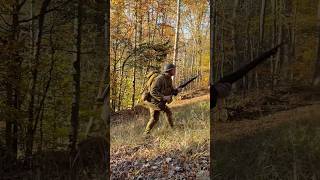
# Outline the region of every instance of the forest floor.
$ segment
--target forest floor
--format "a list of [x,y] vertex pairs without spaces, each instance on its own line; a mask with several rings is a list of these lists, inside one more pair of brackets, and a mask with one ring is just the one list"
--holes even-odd
[[[215,114],[214,149],[215,154],[214,159],[215,163],[214,172],[215,179],[288,179],[300,178],[305,179],[320,178],[319,172],[320,148],[317,144],[320,140],[320,90],[308,87],[288,87],[277,89],[273,91],[261,91],[257,93],[249,93],[245,95],[235,95],[229,98],[219,109]],[[129,119],[116,120],[111,127],[111,163],[112,179],[209,179],[209,141],[210,137],[209,122],[209,95],[201,95],[197,97],[175,101],[172,105],[177,127],[173,130],[167,127],[167,121],[162,117],[148,139],[142,135],[148,117],[145,113],[135,114]]]

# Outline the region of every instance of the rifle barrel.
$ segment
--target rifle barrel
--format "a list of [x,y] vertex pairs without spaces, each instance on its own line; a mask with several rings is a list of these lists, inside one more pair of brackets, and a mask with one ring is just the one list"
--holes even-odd
[[225,82],[233,84],[231,83],[233,83],[240,79],[250,71],[256,67],[258,65],[269,58],[271,56],[277,53],[278,48],[279,48],[283,45],[282,43],[280,44],[268,51],[262,54],[253,60],[253,61],[246,65],[241,68],[235,72],[225,76],[218,81],[217,83],[225,83]]
[[185,82],[178,86],[178,88],[184,88],[186,86],[198,77],[198,75]]

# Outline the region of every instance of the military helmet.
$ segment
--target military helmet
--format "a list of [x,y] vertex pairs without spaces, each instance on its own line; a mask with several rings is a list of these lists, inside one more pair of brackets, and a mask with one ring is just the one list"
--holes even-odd
[[177,67],[173,64],[171,63],[167,64],[164,66],[164,72],[167,72]]

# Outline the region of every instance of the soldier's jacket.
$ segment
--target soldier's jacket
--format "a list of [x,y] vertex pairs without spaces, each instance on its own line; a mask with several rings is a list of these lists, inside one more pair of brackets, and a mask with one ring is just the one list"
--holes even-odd
[[165,96],[172,95],[177,93],[177,91],[173,86],[171,76],[167,73],[162,73],[154,79],[154,80],[149,88],[149,91],[152,98],[151,99],[151,103],[158,109],[163,109],[166,103],[163,98]]

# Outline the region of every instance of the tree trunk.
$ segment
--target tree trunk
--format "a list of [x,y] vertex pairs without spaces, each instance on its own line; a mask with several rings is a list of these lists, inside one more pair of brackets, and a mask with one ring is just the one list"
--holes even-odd
[[[210,11],[210,85],[212,86],[216,80],[215,75],[215,50],[216,28],[217,24],[216,19],[216,12],[217,8],[216,7],[217,3],[215,0],[211,0],[209,1]],[[213,119],[213,115],[211,112],[210,115],[210,158],[213,159],[214,149],[213,145],[214,143],[212,136],[213,137],[214,128]],[[210,161],[210,177],[213,177],[214,175],[214,170],[213,168],[215,165],[213,161]],[[214,94],[210,94],[210,108],[214,105],[212,104],[211,104],[214,100]]]
[[293,66],[293,62],[291,62],[296,60],[296,37],[297,25],[297,21],[298,9],[299,5],[298,0],[295,5],[294,18],[294,24],[292,25],[291,32],[291,46],[290,51],[291,55],[290,72],[290,81],[293,82],[294,78],[294,70],[292,64]]
[[[69,146],[71,157],[71,162],[73,162],[75,157],[76,157],[76,147],[78,135],[79,119],[79,115],[80,93],[80,80],[81,72],[80,68],[81,52],[81,38],[82,16],[82,0],[78,0],[74,2],[75,10],[74,31],[75,42],[74,47],[74,52],[73,68],[73,72],[72,77],[73,75],[72,97],[71,121],[71,128],[70,133]],[[71,164],[71,168],[73,169],[75,165]]]
[[[239,4],[239,0],[234,0],[234,3],[232,17],[233,22],[232,35],[233,53],[232,66],[232,70],[233,72],[237,70],[239,66],[239,60],[238,56],[239,56],[237,49],[238,48],[237,39],[236,28],[237,30],[237,19],[236,21],[237,15],[237,11]],[[238,83],[235,83],[233,84],[235,88],[238,88]]]
[[[6,131],[5,129],[6,134],[5,136],[8,153],[9,156],[8,163],[14,163],[17,157],[18,145],[18,124],[19,120],[18,120],[16,115],[20,110],[21,102],[20,97],[21,71],[21,67],[22,59],[19,54],[19,47],[16,47],[7,53],[9,54],[7,65],[7,70],[6,74],[7,78],[6,89],[6,105],[11,109],[7,113],[5,117],[6,121]],[[19,20],[19,16],[20,10],[19,5],[19,1],[15,0],[12,4],[12,19],[9,39],[8,44],[10,46],[18,44],[19,40],[20,27]]]
[[42,42],[43,29],[45,20],[45,13],[47,9],[50,4],[51,0],[44,0],[42,3],[40,11],[40,15],[38,19],[38,29],[36,38],[36,48],[34,56],[34,62],[30,63],[32,64],[31,70],[32,76],[31,85],[30,96],[30,100],[28,110],[28,123],[27,127],[26,144],[26,148],[25,155],[28,159],[32,156],[33,144],[33,139],[35,131],[34,124],[35,118],[34,120],[35,113],[34,108],[37,85],[38,71],[38,67],[40,63],[41,44]]
[[[245,47],[246,45],[245,51],[245,55],[246,63],[249,63],[251,58],[250,53],[250,32],[251,18],[251,14],[249,3],[251,2],[247,2],[246,5],[246,17],[247,21],[246,28],[246,38]],[[250,82],[249,75],[250,73],[243,78],[243,86],[245,91],[249,90],[249,80]]]
[[[277,34],[276,36],[277,28],[277,9],[276,11],[277,0],[272,0],[272,15],[273,19],[272,34],[272,47],[274,47],[277,43]],[[271,86],[272,92],[274,89],[275,73],[275,69],[276,57],[272,57],[270,64],[270,72],[272,77],[271,78]]]
[[[280,65],[282,57],[283,51],[283,47],[279,48],[279,52],[277,54],[274,65],[274,69],[273,71],[275,75],[274,81],[273,82],[273,86],[277,85],[279,80],[281,80],[280,75],[279,68],[280,70]],[[284,26],[280,17],[281,7],[282,9],[281,1],[279,0],[275,1],[279,3],[280,3],[277,8],[279,11],[277,12],[278,20],[277,22],[278,36],[277,38],[278,44],[282,42],[283,40],[283,26]]]
[[259,53],[263,52],[262,51],[264,38],[264,31],[265,33],[264,29],[265,19],[266,3],[266,0],[262,0],[260,15],[260,21],[259,36]]
[[215,76],[216,72],[215,74],[215,52],[216,54],[215,50],[216,28],[217,24],[216,19],[216,1],[214,0],[210,0],[210,84],[213,85],[216,79]]
[[[262,0],[261,5],[260,13],[259,28],[259,45],[258,54],[259,54],[263,51],[264,35],[265,29],[264,31],[265,19],[266,4],[266,0]],[[256,88],[259,89],[259,76],[257,68],[255,71],[255,76]]]
[[134,32],[135,30],[134,41],[134,56],[133,71],[132,88],[132,96],[131,101],[132,103],[131,108],[133,109],[135,105],[136,86],[136,68],[137,54],[136,50],[137,52],[137,42],[138,28],[137,23],[138,25],[138,2],[135,2],[135,27]]
[[[175,36],[174,53],[173,60],[173,64],[177,65],[178,53],[179,40],[179,36],[180,20],[180,0],[177,0],[177,4],[176,19],[176,23]],[[176,79],[177,78],[173,77],[173,84],[176,84]]]
[[[99,72],[100,77],[99,78],[100,84],[99,82],[98,90],[96,98],[100,98],[103,94],[103,93],[105,86],[107,76],[106,73],[108,67],[105,66],[106,57],[105,42],[105,23],[106,19],[105,14],[106,4],[105,0],[96,0],[95,3],[96,15],[95,20],[96,18],[96,28],[95,47],[96,51],[95,55],[95,59],[99,66],[101,67],[98,72]],[[85,135],[87,138],[90,134],[91,129],[94,124],[96,119],[94,117],[90,117],[89,120],[88,124],[86,126]],[[93,107],[93,111],[97,111],[99,107],[96,103]]]
[[318,37],[318,41],[317,54],[317,58],[315,62],[315,68],[312,82],[314,86],[316,86],[320,84],[320,0],[318,2],[318,16],[317,23]]
[[54,68],[55,58],[55,48],[54,48],[52,36],[53,32],[53,27],[52,25],[50,32],[50,36],[49,41],[51,49],[51,53],[50,55],[51,60],[49,72],[49,76],[48,80],[45,85],[43,95],[39,103],[39,110],[37,114],[36,113],[35,123],[33,129],[34,133],[33,136],[35,136],[37,125],[40,119],[40,138],[39,151],[43,150],[42,149],[43,131],[43,117],[45,109],[44,107],[45,105],[45,101],[48,93],[52,78],[52,73]]
[[[110,81],[110,67],[109,69],[110,63],[110,50],[109,52],[110,46],[110,1],[108,0],[104,0],[104,4],[105,9],[104,10],[105,14],[104,15],[105,19],[104,24],[105,22],[104,31],[104,49],[108,50],[104,52],[104,56],[105,62],[104,68],[105,66],[105,78],[104,76],[105,83],[109,83]],[[104,169],[106,169],[106,171],[105,175],[108,177],[111,172],[110,171],[110,163],[109,159],[110,155],[110,103],[109,105],[110,99],[110,94],[107,90],[107,92],[105,100],[104,113],[105,111],[105,133],[104,133],[107,140],[107,146],[105,150],[104,148],[104,157],[105,165]],[[108,84],[106,88],[110,88],[110,84]]]

